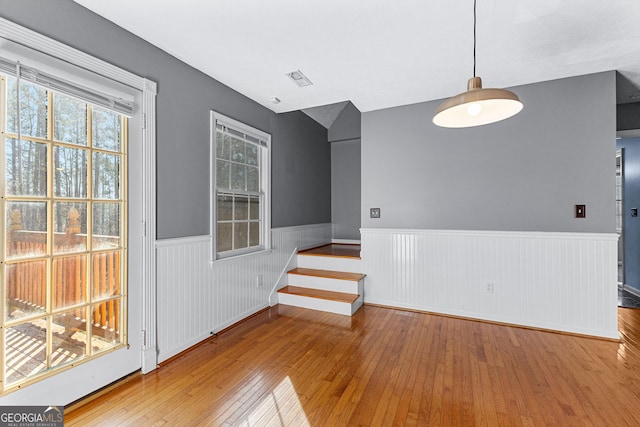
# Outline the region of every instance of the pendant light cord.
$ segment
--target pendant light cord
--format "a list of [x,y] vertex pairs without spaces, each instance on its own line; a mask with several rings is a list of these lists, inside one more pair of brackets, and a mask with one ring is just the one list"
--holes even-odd
[[474,42],[473,47],[473,77],[476,77],[476,1],[478,0],[474,0],[474,4],[473,17],[474,21],[473,32],[473,38]]

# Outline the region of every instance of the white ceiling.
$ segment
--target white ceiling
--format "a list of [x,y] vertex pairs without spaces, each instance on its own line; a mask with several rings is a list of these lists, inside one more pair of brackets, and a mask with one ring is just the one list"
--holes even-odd
[[[74,0],[79,3],[270,109],[278,113],[350,101],[362,112],[448,97],[466,90],[466,83],[473,73],[473,0],[430,1],[422,0],[122,0]],[[640,0],[477,0],[477,72],[486,87],[507,87],[609,70],[619,70],[622,75],[618,103],[640,102]],[[300,70],[315,84],[301,88],[291,82],[285,73]],[[278,105],[269,102],[274,96],[282,100]]]

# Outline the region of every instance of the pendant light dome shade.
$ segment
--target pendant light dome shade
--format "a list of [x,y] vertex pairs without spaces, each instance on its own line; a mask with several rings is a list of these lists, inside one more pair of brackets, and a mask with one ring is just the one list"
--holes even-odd
[[468,91],[449,98],[439,106],[433,119],[435,125],[448,128],[460,128],[478,126],[492,123],[512,117],[523,109],[523,105],[516,94],[508,90],[491,88],[483,89],[480,77],[474,77],[468,80]]

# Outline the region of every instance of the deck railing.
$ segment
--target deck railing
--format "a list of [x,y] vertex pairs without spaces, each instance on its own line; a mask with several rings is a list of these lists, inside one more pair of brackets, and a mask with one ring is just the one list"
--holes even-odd
[[[80,229],[70,220],[65,232],[53,233],[53,253],[61,255],[52,258],[51,289],[51,305],[53,310],[58,311],[67,307],[73,307],[54,317],[56,323],[65,327],[65,334],[70,334],[77,330],[84,330],[87,321],[86,305],[79,306],[88,301],[87,292],[91,292],[91,301],[104,301],[92,305],[88,314],[93,334],[112,340],[117,340],[120,329],[120,301],[107,298],[120,295],[121,259],[120,240],[118,236],[93,236],[93,245],[106,250],[87,255],[85,249],[88,235],[79,233]],[[42,258],[31,261],[27,259],[6,265],[6,289],[8,316],[15,312],[32,313],[45,312],[47,304],[47,261]],[[22,230],[20,225],[13,221],[8,237],[6,252],[8,258],[22,257],[28,255],[38,256],[46,254],[47,232]],[[91,269],[87,270],[87,262],[91,262]],[[112,247],[114,251],[107,251]],[[88,286],[87,279],[91,279]]]

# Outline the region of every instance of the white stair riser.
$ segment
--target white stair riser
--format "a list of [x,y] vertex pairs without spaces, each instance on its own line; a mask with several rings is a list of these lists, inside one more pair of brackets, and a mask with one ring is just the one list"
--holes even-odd
[[363,304],[363,298],[360,297],[352,304],[336,301],[297,295],[279,293],[278,296],[280,304],[293,306],[344,315],[350,316]]
[[288,274],[288,285],[293,286],[337,292],[356,294],[362,295],[363,285],[363,280],[358,281],[344,280],[321,277],[300,275],[298,274]]
[[341,258],[322,256],[298,255],[297,259],[298,267],[301,268],[308,268],[325,270],[346,272],[355,273],[362,273],[362,261],[359,259]]

